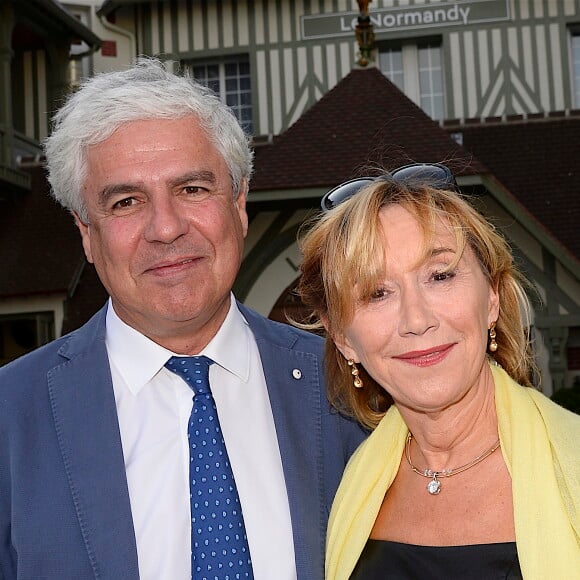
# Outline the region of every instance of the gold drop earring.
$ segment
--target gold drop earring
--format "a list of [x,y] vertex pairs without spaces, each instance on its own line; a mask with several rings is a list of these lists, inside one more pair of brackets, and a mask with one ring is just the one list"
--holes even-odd
[[498,345],[496,341],[496,322],[492,322],[489,329],[489,341],[488,348],[491,353],[495,353],[498,349]]
[[353,384],[355,388],[359,389],[363,387],[363,383],[359,375],[359,371],[353,359],[348,359],[347,363],[351,368],[351,374],[352,374],[354,378],[353,380]]

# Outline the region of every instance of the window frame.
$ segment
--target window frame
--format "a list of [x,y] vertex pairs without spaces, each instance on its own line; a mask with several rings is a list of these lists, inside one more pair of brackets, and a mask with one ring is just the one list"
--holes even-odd
[[[580,109],[580,25],[569,26],[569,63],[570,87],[571,109]],[[577,43],[578,61],[575,60],[575,38]],[[576,74],[576,62],[578,65],[578,74]]]
[[[377,43],[379,70],[389,78],[381,66],[381,55],[391,51],[401,52],[402,70],[402,83],[391,81],[409,98],[434,120],[439,121],[446,119],[446,90],[444,60],[444,50],[442,37],[430,37],[407,39],[392,41],[381,41]],[[421,80],[420,51],[426,48],[437,48],[439,52],[439,65],[441,85],[441,93],[424,92]],[[424,108],[424,99],[430,95],[431,101],[440,95],[441,107],[440,111],[428,110]],[[399,88],[401,83],[404,88]]]
[[[182,61],[182,66],[198,81],[214,90],[222,102],[230,107],[246,133],[252,136],[254,125],[254,103],[250,59],[248,54],[210,59],[190,59]],[[237,66],[237,76],[228,76],[227,67],[232,64]],[[205,67],[207,75],[201,76],[195,74],[195,67]],[[217,67],[217,76],[210,79],[207,69],[211,67]],[[237,79],[237,90],[233,91],[228,86],[228,80]],[[240,65],[247,65],[247,74],[240,74]],[[227,98],[233,94],[237,96],[237,102],[233,103]],[[247,81],[247,88],[241,86],[243,78]],[[243,102],[243,95],[249,96],[249,102]],[[244,117],[244,111],[249,113],[249,118]]]
[[[0,366],[9,362],[55,339],[55,315],[54,311],[48,310],[41,310],[37,311],[0,314]],[[32,331],[32,342],[29,346],[20,342],[17,335],[17,324],[29,325],[28,330]],[[22,326],[23,330],[26,330],[26,326]]]

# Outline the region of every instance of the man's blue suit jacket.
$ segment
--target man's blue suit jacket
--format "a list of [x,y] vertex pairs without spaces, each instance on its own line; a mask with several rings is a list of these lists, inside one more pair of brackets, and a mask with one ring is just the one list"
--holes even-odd
[[[137,552],[115,402],[105,343],[105,307],[80,329],[0,368],[0,578],[7,580],[82,580],[86,579],[133,580],[138,578]],[[348,458],[364,437],[361,428],[330,410],[324,393],[321,338],[275,322],[240,306],[257,340],[269,392],[288,493],[293,530],[298,579],[322,579],[326,525],[333,496]]]

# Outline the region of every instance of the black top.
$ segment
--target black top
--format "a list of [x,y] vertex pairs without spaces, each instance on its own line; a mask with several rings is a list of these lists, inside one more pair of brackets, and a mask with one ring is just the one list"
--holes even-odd
[[412,579],[429,580],[457,580],[461,579],[476,580],[517,580],[522,578],[515,542],[456,546],[423,546],[369,539],[350,578],[354,580],[408,580]]

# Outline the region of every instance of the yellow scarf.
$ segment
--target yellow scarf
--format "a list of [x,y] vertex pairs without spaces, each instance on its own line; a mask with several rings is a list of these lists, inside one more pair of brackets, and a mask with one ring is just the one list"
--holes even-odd
[[[502,453],[512,478],[512,485],[516,541],[521,569],[525,580],[569,580],[580,576],[580,417],[560,407],[535,390],[519,386],[499,366],[491,365],[495,386],[495,399]],[[335,499],[330,517],[327,542],[326,580],[340,580],[349,578],[367,541],[385,494],[395,477],[403,451],[408,430],[398,410],[392,406],[375,430],[353,456],[347,467]]]

